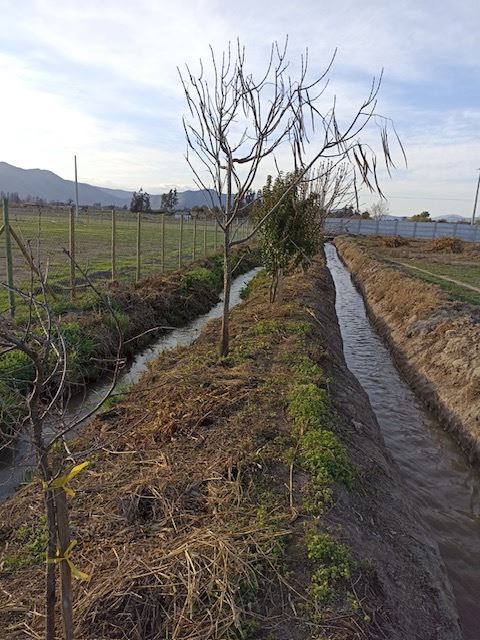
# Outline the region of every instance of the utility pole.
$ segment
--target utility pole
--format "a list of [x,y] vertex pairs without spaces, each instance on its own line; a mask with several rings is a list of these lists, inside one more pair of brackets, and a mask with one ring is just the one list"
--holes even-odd
[[478,169],[479,173],[477,184],[475,198],[473,211],[471,224],[474,225],[475,223],[476,210],[477,206],[478,199],[480,186],[480,168]]
[[76,219],[78,220],[79,215],[78,194],[78,188],[77,167],[77,158],[75,154],[74,158],[75,176],[75,209]]

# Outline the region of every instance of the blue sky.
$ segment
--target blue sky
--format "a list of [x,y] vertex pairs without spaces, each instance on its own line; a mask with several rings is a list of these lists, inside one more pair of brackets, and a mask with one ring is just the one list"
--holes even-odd
[[[449,213],[471,216],[476,179],[480,165],[480,13],[478,0],[356,1],[270,0],[227,3],[214,0],[138,1],[0,0],[3,29],[0,44],[0,73],[2,92],[0,107],[0,159],[23,168],[47,168],[66,178],[72,178],[72,155],[77,153],[81,180],[99,185],[129,189],[142,187],[156,194],[174,186],[180,189],[193,187],[193,177],[184,159],[185,141],[180,121],[186,105],[175,66],[207,57],[209,44],[219,51],[238,36],[246,46],[249,64],[254,72],[261,70],[272,41],[289,35],[289,57],[295,61],[308,45],[312,75],[322,71],[337,46],[339,52],[330,74],[329,99],[335,94],[341,115],[347,118],[368,92],[371,78],[385,68],[378,110],[393,119],[408,156],[408,169],[401,165],[401,153],[396,153],[399,168],[390,179],[382,175],[382,185],[391,213],[405,215],[427,209],[434,215]],[[259,186],[270,168],[267,163],[259,176]],[[373,198],[365,192],[361,200],[366,206]],[[365,135],[373,141],[373,130]]]

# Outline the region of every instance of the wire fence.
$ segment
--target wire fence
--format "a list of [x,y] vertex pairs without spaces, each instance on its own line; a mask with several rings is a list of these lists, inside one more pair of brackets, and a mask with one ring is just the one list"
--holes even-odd
[[[15,315],[15,297],[10,289],[27,290],[31,289],[32,275],[39,277],[34,270],[39,266],[42,273],[48,272],[48,283],[52,290],[71,300],[79,297],[87,279],[93,282],[110,281],[137,281],[151,274],[175,270],[190,261],[216,253],[221,248],[223,235],[216,220],[204,214],[175,214],[133,213],[129,211],[87,210],[76,216],[73,209],[62,207],[10,207],[4,200],[3,218],[0,228],[0,282],[8,285],[0,289],[0,311]],[[235,239],[247,237],[251,230],[247,220],[236,223],[233,232]]]

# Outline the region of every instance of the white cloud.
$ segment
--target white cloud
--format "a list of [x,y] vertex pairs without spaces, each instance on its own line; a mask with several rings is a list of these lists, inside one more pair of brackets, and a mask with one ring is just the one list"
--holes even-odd
[[480,68],[476,38],[480,24],[477,0],[442,0],[433,11],[430,3],[407,0],[393,4],[378,0],[342,0],[326,5],[311,1],[250,0],[228,4],[216,0],[138,1],[114,0],[33,0],[16,3],[0,0],[3,23],[11,26],[2,36],[0,62],[1,85],[9,90],[0,104],[1,159],[23,167],[41,166],[71,177],[72,153],[78,153],[82,179],[98,184],[128,188],[144,187],[155,190],[171,185],[192,185],[191,175],[182,156],[185,145],[179,117],[186,107],[175,67],[185,61],[192,64],[208,55],[209,42],[219,51],[238,35],[246,43],[248,59],[255,71],[263,68],[270,41],[289,33],[291,58],[296,58],[308,44],[312,74],[323,69],[336,45],[339,49],[330,90],[338,96],[339,115],[346,118],[369,89],[369,78],[385,66],[386,80],[380,98],[379,111],[395,118],[409,158],[409,172],[400,171],[386,189],[403,197],[403,208],[415,196],[455,193],[458,213],[466,213],[471,177],[480,161],[477,150],[480,112],[471,102],[454,109],[448,104],[417,104],[416,98],[422,95],[422,83],[439,87],[439,96],[449,83],[450,94],[461,98],[463,89],[452,68],[471,74]]

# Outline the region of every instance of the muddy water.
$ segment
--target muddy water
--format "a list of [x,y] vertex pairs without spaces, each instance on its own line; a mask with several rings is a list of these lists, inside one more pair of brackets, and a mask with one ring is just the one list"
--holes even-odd
[[338,257],[334,245],[326,245],[327,263],[333,277],[336,289],[336,308],[344,345],[346,363],[367,392],[388,449],[400,468],[418,512],[433,540],[437,543],[453,589],[465,640],[480,640],[480,473],[472,468],[463,452],[424,407],[401,377],[388,350],[368,319],[363,300],[353,284],[349,274]]
[[[160,354],[165,351],[190,344],[199,336],[202,329],[209,320],[220,317],[223,310],[223,303],[221,299],[208,313],[200,316],[186,326],[174,330],[162,336],[150,346],[135,356],[119,377],[117,384],[122,390],[138,381],[141,376],[147,369],[148,363]],[[0,500],[4,499],[13,493],[18,486],[23,482],[26,472],[34,466],[34,460],[32,448],[28,439],[24,438],[19,441],[14,451],[4,451],[0,458]],[[86,396],[74,398],[70,404],[65,419],[65,424],[76,422],[91,412],[111,387],[111,380],[107,379],[89,388]],[[242,289],[256,274],[260,269],[256,268],[236,278],[232,283],[230,302],[230,308],[234,307],[241,301],[240,294]],[[54,432],[55,424],[46,424],[45,429]]]

